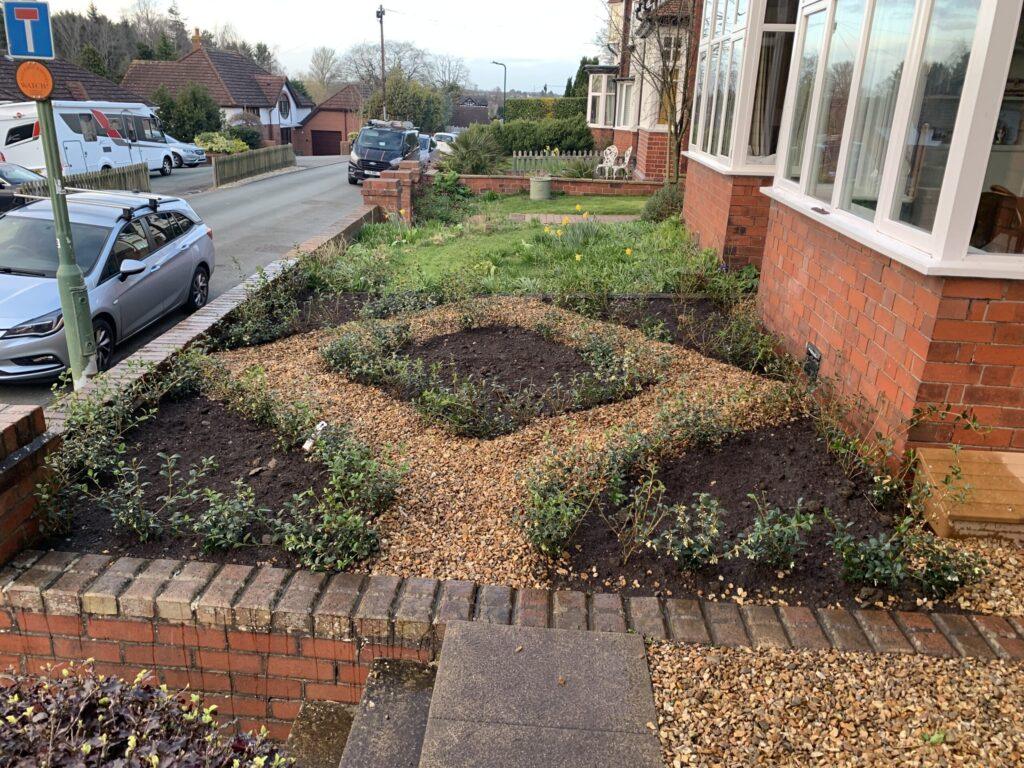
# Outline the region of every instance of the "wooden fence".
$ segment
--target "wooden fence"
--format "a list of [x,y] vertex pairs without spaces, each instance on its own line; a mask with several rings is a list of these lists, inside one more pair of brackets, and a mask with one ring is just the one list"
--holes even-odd
[[292,144],[281,146],[269,147],[233,155],[214,157],[213,164],[215,186],[220,186],[280,169],[296,165],[295,153]]
[[567,164],[574,161],[583,161],[590,162],[595,166],[600,162],[601,153],[594,151],[577,151],[564,153],[544,152],[517,152],[512,154],[512,175],[529,175],[535,173],[548,173],[555,176],[560,175]]
[[[150,173],[147,164],[136,164],[113,169],[72,175],[65,177],[64,182],[66,187],[96,190],[123,190],[141,192],[151,192]],[[24,194],[43,196],[48,194],[47,186],[45,182],[25,184],[20,190]]]

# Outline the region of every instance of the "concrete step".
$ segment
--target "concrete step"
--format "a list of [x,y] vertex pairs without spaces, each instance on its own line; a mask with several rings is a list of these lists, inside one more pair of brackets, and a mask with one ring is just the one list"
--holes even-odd
[[446,629],[419,768],[613,768],[662,768],[660,743],[648,724],[657,720],[644,643],[638,635],[586,632],[454,622]]
[[353,721],[355,706],[326,702],[305,702],[302,707],[290,734],[287,746],[288,754],[296,760],[296,764],[305,768],[338,768]]
[[374,664],[367,681],[366,688],[355,715],[339,768],[414,768],[418,766],[436,672],[432,667],[409,661],[378,660]]

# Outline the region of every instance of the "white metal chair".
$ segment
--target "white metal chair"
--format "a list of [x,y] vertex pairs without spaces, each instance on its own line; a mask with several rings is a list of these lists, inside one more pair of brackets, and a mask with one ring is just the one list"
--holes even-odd
[[603,169],[603,175],[607,178],[615,166],[618,159],[618,148],[613,144],[606,148],[602,154],[602,160],[595,170],[595,174],[600,175]]
[[617,160],[612,166],[611,171],[612,179],[617,178],[619,172],[623,172],[623,177],[628,179],[629,173],[629,167],[632,157],[633,147],[628,147],[620,164]]

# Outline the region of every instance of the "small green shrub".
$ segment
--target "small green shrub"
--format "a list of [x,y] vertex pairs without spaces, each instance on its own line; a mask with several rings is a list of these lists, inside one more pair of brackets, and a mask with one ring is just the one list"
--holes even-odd
[[787,570],[794,567],[796,558],[807,545],[804,536],[815,526],[816,516],[803,511],[800,501],[792,511],[783,511],[779,506],[769,506],[763,497],[749,495],[759,509],[753,525],[739,537],[733,556],[742,556],[756,563]]
[[230,140],[237,140],[242,142],[251,150],[261,149],[262,145],[263,139],[260,129],[250,126],[240,124],[238,125],[232,125],[226,128],[223,133]]
[[704,354],[750,372],[784,380],[793,378],[794,361],[776,351],[780,345],[776,339],[765,331],[760,323],[755,302],[751,300],[744,300],[730,309],[724,321],[718,318],[710,318],[706,323],[690,329],[691,342]]
[[642,221],[655,222],[660,222],[681,216],[683,204],[682,193],[678,185],[667,185],[650,196],[645,205],[641,217]]
[[921,528],[917,528],[908,535],[907,546],[910,577],[917,589],[928,599],[939,600],[945,599],[963,587],[979,582],[985,577],[987,570],[985,561],[979,556],[961,549],[952,541],[944,540]]
[[718,561],[720,546],[722,509],[718,500],[709,494],[695,494],[696,501],[690,508],[681,505],[674,508],[675,517],[671,525],[647,543],[653,550],[669,557],[684,571],[694,571],[714,564]]
[[847,582],[870,587],[899,591],[906,579],[908,570],[903,538],[906,528],[901,526],[893,533],[884,533],[859,541],[849,533],[847,526],[838,528],[832,537],[831,546],[840,562],[842,575]]
[[289,450],[308,437],[316,423],[316,417],[307,404],[301,401],[286,401],[274,394],[267,382],[265,371],[258,366],[251,366],[236,376],[232,376],[222,369],[213,374],[207,383],[211,394],[224,401],[230,409],[259,425],[273,430],[278,437],[277,446],[280,450]]
[[459,182],[459,175],[452,171],[441,171],[435,175],[434,184],[426,184],[417,189],[413,202],[414,223],[420,225],[431,222],[452,225],[462,222],[472,211],[471,192]]
[[262,268],[257,272],[257,281],[247,289],[245,301],[240,304],[220,330],[217,340],[223,348],[228,349],[265,344],[279,339],[291,332],[300,314],[299,299],[305,288],[302,274],[297,270],[290,270],[272,280]]
[[250,147],[243,140],[218,132],[207,132],[196,135],[194,142],[198,147],[212,154],[238,154],[249,151]]
[[208,488],[204,489],[203,497],[206,507],[192,521],[192,532],[199,536],[204,552],[228,550],[258,543],[257,536],[258,528],[266,522],[271,510],[257,507],[254,490],[240,479],[233,483],[233,495],[228,495]]
[[460,134],[452,146],[452,152],[443,160],[442,165],[446,171],[464,175],[488,175],[496,172],[502,160],[502,148],[489,126],[475,125]]

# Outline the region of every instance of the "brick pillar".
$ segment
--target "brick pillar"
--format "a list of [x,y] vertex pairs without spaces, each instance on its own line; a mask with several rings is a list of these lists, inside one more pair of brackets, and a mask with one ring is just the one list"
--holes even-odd
[[642,180],[661,180],[665,178],[668,152],[668,133],[641,129],[638,136],[636,176]]
[[760,188],[772,184],[771,176],[740,176],[723,174],[696,160],[688,164],[684,202],[683,219],[700,247],[713,250],[731,267],[750,265],[760,267],[764,250],[769,218],[770,200],[760,192]]
[[388,216],[395,215],[401,216],[408,224],[412,222],[412,171],[384,171],[378,179],[368,179],[363,182],[362,192],[364,204],[370,206],[379,206]]
[[41,438],[47,430],[42,408],[30,406],[0,405],[0,565],[33,541],[39,533],[34,490],[40,480],[45,447]]

